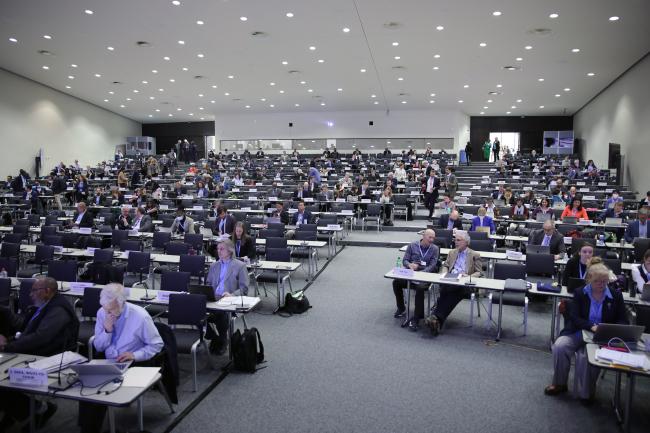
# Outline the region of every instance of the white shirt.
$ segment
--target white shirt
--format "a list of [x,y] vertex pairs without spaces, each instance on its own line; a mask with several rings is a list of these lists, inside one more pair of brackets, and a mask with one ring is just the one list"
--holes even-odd
[[[637,265],[633,265],[631,268],[632,277],[636,285],[638,293],[642,293],[645,282],[641,275],[641,272],[645,272],[648,279],[650,282],[650,273],[646,270],[643,264],[641,266]],[[641,269],[640,271],[639,266]]]

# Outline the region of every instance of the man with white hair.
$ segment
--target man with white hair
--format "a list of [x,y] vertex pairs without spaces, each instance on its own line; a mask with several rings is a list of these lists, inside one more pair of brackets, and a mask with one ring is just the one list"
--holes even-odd
[[[470,238],[469,234],[465,231],[457,230],[455,237],[455,249],[451,250],[441,268],[441,274],[452,272],[461,276],[482,277],[482,264],[480,254],[474,251],[469,248]],[[465,286],[449,285],[441,285],[439,299],[433,312],[426,322],[433,336],[437,336],[441,327],[446,319],[460,301],[464,298],[466,291]]]

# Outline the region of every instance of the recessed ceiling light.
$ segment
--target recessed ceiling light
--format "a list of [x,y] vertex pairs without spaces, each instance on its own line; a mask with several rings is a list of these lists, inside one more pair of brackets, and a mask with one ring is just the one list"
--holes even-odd
[[182,3],[181,2],[177,0],[173,0],[171,3],[176,6],[178,6]]
[[524,49],[528,50],[531,50],[533,47],[529,45],[524,47],[526,48]]
[[514,104],[513,106],[512,104],[511,109],[516,109],[517,108]]
[[469,86],[470,85],[466,84],[462,86],[465,88],[469,88]]
[[15,38],[11,37],[10,39],[9,37],[9,41],[13,43],[17,43],[19,41]]
[[543,82],[544,80],[544,78],[538,78],[539,83],[540,82]]
[[196,57],[200,58],[204,58],[205,56],[204,54],[200,53],[196,55],[198,56]]
[[199,110],[204,110],[204,107],[199,107]]
[[572,89],[568,88],[565,88],[563,90],[566,92],[568,92]]
[[151,114],[149,114],[148,117],[151,118],[154,116]]
[[401,101],[402,104],[407,104],[407,101]]
[[366,71],[366,69],[362,69],[364,68],[360,69],[361,74],[362,73],[365,73]]
[[488,109],[488,106],[484,106],[483,109]]
[[609,21],[613,21],[611,22],[618,21],[620,18],[617,16],[611,16],[609,19]]
[[177,111],[182,111],[182,108],[177,108]]
[[93,15],[95,13],[92,10],[88,9],[87,8],[84,12],[89,15]]
[[64,87],[67,89],[71,89],[71,86],[67,85]]
[[234,75],[229,75],[228,78],[230,79],[234,79]]
[[521,103],[522,101],[522,99],[517,99],[516,101],[517,103]]
[[284,94],[286,92],[283,90],[279,90],[280,95],[281,94]]
[[53,36],[49,35],[45,34],[47,35],[43,35],[43,39],[44,38],[48,40],[50,40],[53,38],[51,37]]
[[198,97],[204,97],[204,94],[198,94]]
[[434,66],[433,69],[434,70],[439,70],[439,67],[438,66]]
[[324,60],[323,59],[319,59],[318,62],[319,63],[324,63]]
[[342,92],[344,90],[342,88],[338,88],[337,90],[338,92]]
[[438,25],[436,28],[436,30],[440,31],[444,30],[444,27],[442,25]]
[[198,25],[203,25],[204,23],[205,22],[201,20],[197,20],[196,23]]
[[591,72],[587,73],[588,74],[586,75],[591,77],[595,75],[595,73]]
[[556,94],[554,95],[556,98],[561,97],[561,94]]
[[392,42],[392,46],[399,46],[399,42]]
[[294,15],[292,12],[287,12],[286,14],[286,18],[287,17],[291,18],[295,16]]
[[461,100],[458,100],[458,103],[462,103],[465,101]]
[[270,104],[269,106],[270,108],[274,108],[276,106],[274,104]]
[[242,21],[247,21],[248,19],[247,17],[243,16],[241,16],[240,19]]
[[173,83],[175,82],[175,79],[171,78],[168,80]]
[[523,61],[523,58],[519,57],[518,56],[515,60],[519,62]]
[[373,94],[369,97],[374,98],[376,98],[376,96],[377,95]]
[[402,58],[399,56],[394,56],[394,60],[399,60]]
[[281,63],[284,65],[288,65],[288,61],[282,61]]
[[499,11],[495,11],[491,14],[494,16],[501,16],[502,14],[503,13]]
[[170,57],[168,56],[166,56],[162,58],[166,61],[169,61],[170,59]]
[[148,84],[148,81],[144,80],[142,80],[142,84]]
[[346,27],[341,30],[345,33],[351,32],[350,31],[350,29]]
[[160,109],[155,109],[156,112],[160,112]]
[[540,105],[539,108],[542,109],[546,107],[544,105]]
[[215,85],[210,86],[214,89],[216,89],[218,87],[215,83]]
[[440,54],[436,54],[435,53],[434,58],[438,59],[442,56]]
[[308,89],[307,91],[310,93],[314,92],[313,91],[313,89]]
[[215,100],[211,100],[210,103],[214,104],[217,102]]
[[490,99],[489,100],[488,98],[487,103],[491,103],[494,101]]
[[501,88],[504,86],[501,84],[497,84],[496,86],[497,88]]
[[374,105],[378,105],[380,103],[378,101],[374,101]]
[[478,114],[484,115],[483,114],[485,113],[483,111]]
[[320,103],[321,106],[325,106],[327,104],[323,102]]
[[159,88],[158,91],[160,92],[164,92],[164,88]]
[[575,48],[571,50],[573,53],[577,53],[581,51],[579,50],[581,49]]
[[154,96],[150,96],[149,98],[150,100],[154,100],[156,98]]
[[75,78],[74,76],[70,75],[69,74],[68,79],[72,79],[71,80]]
[[168,117],[173,117],[173,115],[174,114],[170,113],[169,112]]
[[183,40],[178,40],[178,44],[183,45],[185,44],[185,41]]
[[109,99],[104,99],[104,102],[109,102]]
[[436,102],[433,100],[429,100],[430,105],[431,104],[434,104]]
[[301,105],[297,103],[293,105],[296,107],[299,107]]
[[397,79],[398,81],[402,81],[405,79],[402,77],[398,77]]
[[97,73],[93,75],[97,78],[100,78],[101,76],[102,75]]
[[108,92],[110,95],[114,95],[114,91],[110,91]]
[[109,47],[108,45],[107,50],[112,51],[114,51],[114,47],[110,46]]
[[158,71],[154,69],[153,71],[152,69],[152,73],[156,74],[157,72],[158,74]]
[[549,18],[554,19],[559,17],[559,14],[555,13],[551,13],[549,16]]
[[120,105],[121,108],[125,108],[126,106],[123,104]]
[[202,117],[201,116],[200,120],[204,120],[206,118]]
[[277,84],[274,82],[270,82],[269,84],[270,86],[274,86]]
[[266,98],[260,98],[260,101],[265,102],[266,100]]
[[229,96],[231,94],[229,92],[225,92],[224,94],[225,96]]
[[483,42],[482,42],[478,45],[481,47],[486,47],[487,45],[487,43]]

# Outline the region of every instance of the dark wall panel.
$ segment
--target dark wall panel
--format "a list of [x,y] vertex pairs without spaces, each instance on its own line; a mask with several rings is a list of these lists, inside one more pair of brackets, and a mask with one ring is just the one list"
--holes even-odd
[[494,116],[492,117],[471,117],[470,122],[470,139],[475,157],[481,155],[481,146],[489,137],[490,132],[520,132],[520,148],[522,152],[529,152],[535,148],[540,154],[542,151],[542,139],[544,131],[561,130],[573,130],[573,116],[526,116],[522,117],[506,116]]
[[142,136],[156,137],[157,154],[167,153],[178,140],[188,139],[187,140],[196,142],[199,157],[203,156],[205,147],[204,136],[215,136],[215,129],[214,122],[179,122],[175,123],[166,123],[142,124]]

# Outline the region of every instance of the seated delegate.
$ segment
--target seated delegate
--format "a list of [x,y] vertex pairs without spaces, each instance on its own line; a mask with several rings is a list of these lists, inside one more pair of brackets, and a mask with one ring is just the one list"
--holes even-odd
[[491,217],[487,216],[487,209],[484,207],[480,207],[477,212],[477,216],[472,219],[472,223],[470,231],[477,231],[477,227],[489,227],[490,231],[490,234],[494,234],[496,231],[494,221]]
[[623,295],[619,291],[608,288],[610,270],[602,262],[588,267],[586,278],[587,285],[575,291],[572,303],[569,308],[569,318],[561,334],[552,346],[554,372],[552,384],[546,387],[544,391],[546,395],[554,396],[566,392],[572,357],[575,353],[575,367],[574,378],[577,397],[586,403],[591,403],[595,395],[595,389],[600,369],[589,365],[581,330],[588,330],[595,333],[600,323],[614,323],[627,324]]
[[642,207],[638,212],[638,219],[634,221],[629,222],[624,234],[624,238],[628,243],[632,242],[636,238],[649,238],[648,223],[647,224],[648,218],[649,209],[646,207]]
[[590,243],[585,243],[581,246],[580,250],[569,259],[562,274],[562,286],[568,286],[570,278],[574,278],[585,279],[588,267],[593,256],[594,246]]
[[[435,232],[431,229],[426,229],[423,234],[421,240],[413,242],[409,244],[402,260],[402,264],[404,268],[408,268],[414,271],[425,272],[435,272],[437,267],[439,255],[439,250],[438,246],[434,244],[435,236]],[[415,298],[414,315],[408,324],[409,328],[413,331],[417,330],[419,320],[424,318],[424,293],[429,284],[422,284],[412,283],[410,287],[416,290]],[[395,318],[403,317],[405,313],[404,289],[407,287],[407,280],[395,279],[392,284],[396,301],[397,309],[394,314]]]
[[[456,248],[450,251],[440,270],[441,275],[452,272],[462,276],[470,275],[474,277],[481,277],[483,272],[482,269],[482,262],[479,253],[469,248],[470,240],[469,233],[462,231],[458,231],[455,236],[455,242]],[[426,322],[433,336],[437,336],[442,326],[449,315],[466,294],[467,290],[464,286],[444,285],[440,285],[440,296],[433,312]]]
[[560,255],[566,253],[566,248],[564,242],[564,237],[555,228],[554,220],[546,220],[543,224],[542,230],[537,230],[531,233],[529,237],[529,244],[532,245],[549,246],[550,252],[552,254],[558,259]]
[[650,278],[650,250],[647,250],[644,254],[643,259],[643,263],[639,264],[632,265],[631,270],[632,278],[636,287],[638,293],[643,293],[644,285],[649,282]]

